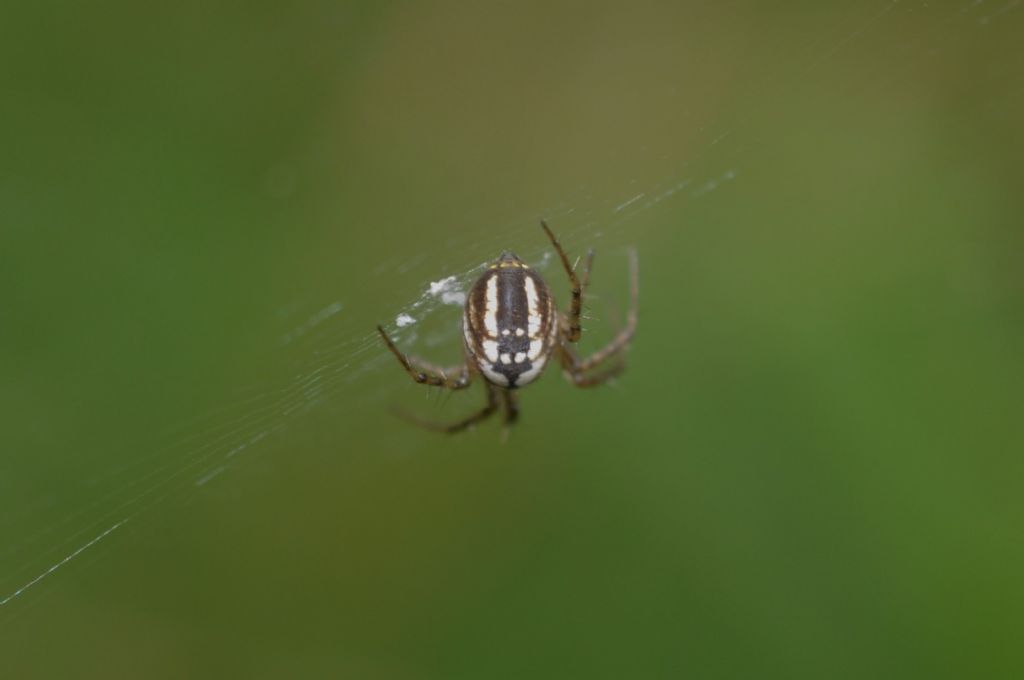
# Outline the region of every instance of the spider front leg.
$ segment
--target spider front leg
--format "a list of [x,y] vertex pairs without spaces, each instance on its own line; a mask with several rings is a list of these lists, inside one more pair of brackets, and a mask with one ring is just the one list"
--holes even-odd
[[[581,338],[581,325],[580,320],[581,314],[583,286],[578,277],[559,241],[545,221],[541,219],[541,225],[551,241],[563,264],[565,270],[570,280],[571,296],[570,310],[567,316],[566,340],[575,343]],[[593,257],[593,250],[588,257],[585,276],[585,281],[589,282],[589,270]]]
[[387,334],[382,326],[378,325],[377,330],[391,352],[415,382],[455,390],[462,389],[470,385],[473,376],[465,364],[456,367],[444,368],[439,367],[414,357],[410,357],[401,352]]
[[[571,347],[563,343],[560,348],[560,356],[566,376],[577,386],[586,387],[602,384],[620,373],[624,369],[625,361],[621,355],[626,350],[636,331],[638,319],[638,302],[639,290],[638,257],[635,250],[630,250],[631,302],[626,325],[609,344],[585,358],[580,358]],[[612,358],[619,358],[617,362],[607,369],[591,375],[586,375],[592,370]]]

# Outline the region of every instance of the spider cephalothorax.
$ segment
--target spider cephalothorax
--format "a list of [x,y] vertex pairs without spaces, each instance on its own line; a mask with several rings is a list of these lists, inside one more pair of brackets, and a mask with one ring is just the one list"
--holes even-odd
[[[465,363],[458,367],[445,369],[405,355],[396,346],[381,326],[376,327],[386,344],[415,382],[454,389],[467,388],[476,372],[484,378],[487,389],[487,403],[480,411],[457,423],[441,426],[422,424],[449,432],[459,431],[490,416],[497,409],[499,398],[504,405],[507,423],[513,422],[519,413],[514,390],[530,383],[540,375],[552,353],[557,353],[566,377],[578,387],[601,385],[624,369],[624,354],[637,326],[638,270],[636,254],[633,250],[630,257],[632,286],[631,305],[626,325],[609,345],[585,358],[580,358],[572,346],[581,336],[580,324],[582,297],[587,286],[594,253],[589,251],[581,282],[557,239],[543,220],[542,226],[556,250],[570,280],[572,298],[568,314],[559,314],[549,289],[543,279],[513,253],[505,251],[472,286],[467,296],[464,312]],[[610,358],[617,360],[609,367],[594,371]]]

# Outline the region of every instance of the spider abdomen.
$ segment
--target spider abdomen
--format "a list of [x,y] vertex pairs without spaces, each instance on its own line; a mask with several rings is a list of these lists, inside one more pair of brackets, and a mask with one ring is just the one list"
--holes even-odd
[[464,310],[464,330],[466,361],[455,367],[440,367],[402,353],[381,325],[376,326],[380,337],[403,368],[416,383],[456,390],[468,387],[477,373],[485,379],[487,402],[478,411],[454,423],[435,424],[412,419],[420,425],[450,433],[463,431],[486,419],[503,406],[506,426],[517,421],[519,410],[514,390],[535,380],[543,370],[552,353],[556,351],[566,378],[577,387],[586,388],[604,384],[622,372],[624,365],[624,355],[636,330],[638,293],[638,264],[635,250],[630,252],[631,304],[626,325],[609,344],[585,357],[580,357],[571,345],[579,341],[582,330],[580,324],[583,294],[589,282],[593,251],[586,257],[582,277],[578,276],[565,251],[547,224],[541,219],[541,224],[560,260],[571,285],[571,299],[568,312],[559,314],[546,283],[515,255],[506,250],[469,289]]
[[558,324],[553,300],[544,280],[510,252],[505,252],[481,277],[469,291],[464,314],[464,330],[467,352],[471,360],[488,381],[501,387],[516,388],[526,385],[540,375],[557,339]]

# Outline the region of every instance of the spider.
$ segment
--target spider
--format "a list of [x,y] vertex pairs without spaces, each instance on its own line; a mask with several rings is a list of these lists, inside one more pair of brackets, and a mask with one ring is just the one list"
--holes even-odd
[[415,420],[419,425],[449,433],[462,431],[492,415],[502,405],[507,426],[518,419],[519,410],[515,391],[538,378],[552,353],[558,356],[565,378],[579,388],[602,385],[623,371],[625,364],[624,354],[636,330],[638,294],[638,261],[635,250],[630,252],[631,302],[626,325],[608,345],[585,358],[580,357],[573,346],[581,337],[581,314],[582,298],[588,286],[594,250],[588,252],[582,276],[578,277],[559,241],[544,220],[541,225],[559,256],[570,282],[571,300],[567,314],[559,312],[547,285],[541,277],[513,253],[506,250],[469,289],[464,310],[465,361],[459,367],[443,368],[402,353],[379,324],[377,330],[390,351],[415,382],[456,391],[468,387],[476,373],[484,378],[488,398],[482,409],[455,423],[437,424]]

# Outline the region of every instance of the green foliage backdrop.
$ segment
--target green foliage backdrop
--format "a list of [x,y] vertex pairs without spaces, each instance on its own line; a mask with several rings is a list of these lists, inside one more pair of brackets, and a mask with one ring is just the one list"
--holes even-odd
[[[0,9],[0,610],[2,677],[701,678],[1022,677],[1021,420],[1024,106],[1023,13],[1015,3],[863,3],[170,3],[21,3]],[[552,372],[522,394],[523,419],[505,443],[497,421],[453,439],[412,428],[390,414],[395,405],[444,421],[476,407],[480,391],[445,398],[412,384],[374,338],[373,326],[407,313],[417,321],[397,333],[403,347],[441,363],[460,358],[459,310],[428,293],[447,276],[458,289],[504,247],[537,264],[564,302],[567,290],[536,223],[545,215],[574,255],[597,248],[586,348],[597,347],[621,322],[627,295],[626,248],[636,246],[641,259],[641,324],[626,373],[614,388],[578,392]]]

